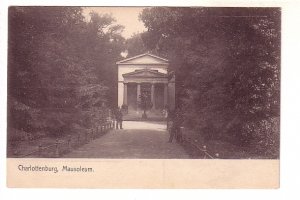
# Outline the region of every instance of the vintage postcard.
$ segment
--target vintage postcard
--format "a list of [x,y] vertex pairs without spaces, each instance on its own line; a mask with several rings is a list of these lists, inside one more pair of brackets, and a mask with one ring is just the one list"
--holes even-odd
[[8,8],[8,65],[7,122],[7,187],[94,188],[279,188],[280,124],[281,14],[281,7],[128,7],[12,6]]

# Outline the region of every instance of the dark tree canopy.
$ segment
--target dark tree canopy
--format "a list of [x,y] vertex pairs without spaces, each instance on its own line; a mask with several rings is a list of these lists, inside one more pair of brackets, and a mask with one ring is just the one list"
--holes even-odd
[[106,110],[100,106],[104,103],[108,106],[115,106],[117,82],[117,74],[115,66],[115,61],[121,58],[120,54],[124,49],[124,39],[120,34],[123,29],[121,25],[113,25],[114,19],[109,15],[101,15],[91,12],[89,22],[83,17],[81,8],[75,7],[9,7],[9,14],[8,87],[8,128],[12,136],[19,131],[25,131],[35,136],[40,133],[52,135],[60,135],[70,131],[74,125],[89,128],[94,120],[99,122],[104,119]]
[[[279,129],[271,134],[271,141],[273,145],[268,146],[270,142],[263,134],[263,130],[270,130],[267,126],[278,126],[280,92],[280,8],[177,8],[157,7],[144,9],[140,18],[149,30],[143,35],[146,46],[159,55],[166,57],[171,61],[170,70],[176,72],[176,102],[178,109],[182,111],[186,126],[191,127],[207,139],[224,139],[240,145],[246,145],[264,143],[270,148],[275,148],[275,154],[270,156],[278,156],[278,149]],[[255,125],[261,129],[254,130]],[[278,123],[274,125],[274,120]]]
[[134,34],[131,38],[127,39],[125,45],[128,52],[127,58],[128,57],[132,57],[137,55],[142,54],[148,51],[148,50],[145,45],[142,37],[144,33],[140,33],[138,34]]

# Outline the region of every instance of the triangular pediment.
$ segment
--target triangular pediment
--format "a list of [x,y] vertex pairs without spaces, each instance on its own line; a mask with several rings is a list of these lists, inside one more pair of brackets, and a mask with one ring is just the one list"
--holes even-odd
[[145,54],[138,55],[133,57],[122,60],[116,63],[120,65],[125,64],[168,64],[168,60],[154,55],[149,53],[145,53]]
[[124,74],[123,75],[124,78],[166,78],[167,76],[167,74],[162,73],[157,70],[143,69],[139,69],[141,70],[136,70],[132,72]]

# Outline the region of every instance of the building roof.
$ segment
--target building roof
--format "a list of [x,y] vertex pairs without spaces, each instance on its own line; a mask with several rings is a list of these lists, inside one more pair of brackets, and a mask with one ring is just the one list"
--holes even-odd
[[158,56],[148,53],[144,53],[133,57],[127,58],[123,60],[117,62],[116,64],[120,65],[125,64],[168,64],[168,60],[164,58],[162,58]]
[[155,78],[153,77],[162,78],[167,78],[167,74],[162,73],[157,70],[145,69],[137,69],[139,70],[135,70],[135,71],[124,74],[123,75],[124,78],[135,77],[150,77]]

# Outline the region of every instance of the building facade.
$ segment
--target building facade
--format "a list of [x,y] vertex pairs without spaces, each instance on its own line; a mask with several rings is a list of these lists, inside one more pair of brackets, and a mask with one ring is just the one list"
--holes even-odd
[[129,111],[133,110],[135,111],[139,110],[140,95],[145,92],[151,93],[151,101],[153,105],[152,110],[161,110],[167,106],[171,109],[174,109],[175,105],[175,76],[170,77],[168,73],[168,68],[169,64],[168,60],[148,53],[147,53],[125,59],[120,61],[116,63],[118,68],[118,106],[127,105]]

